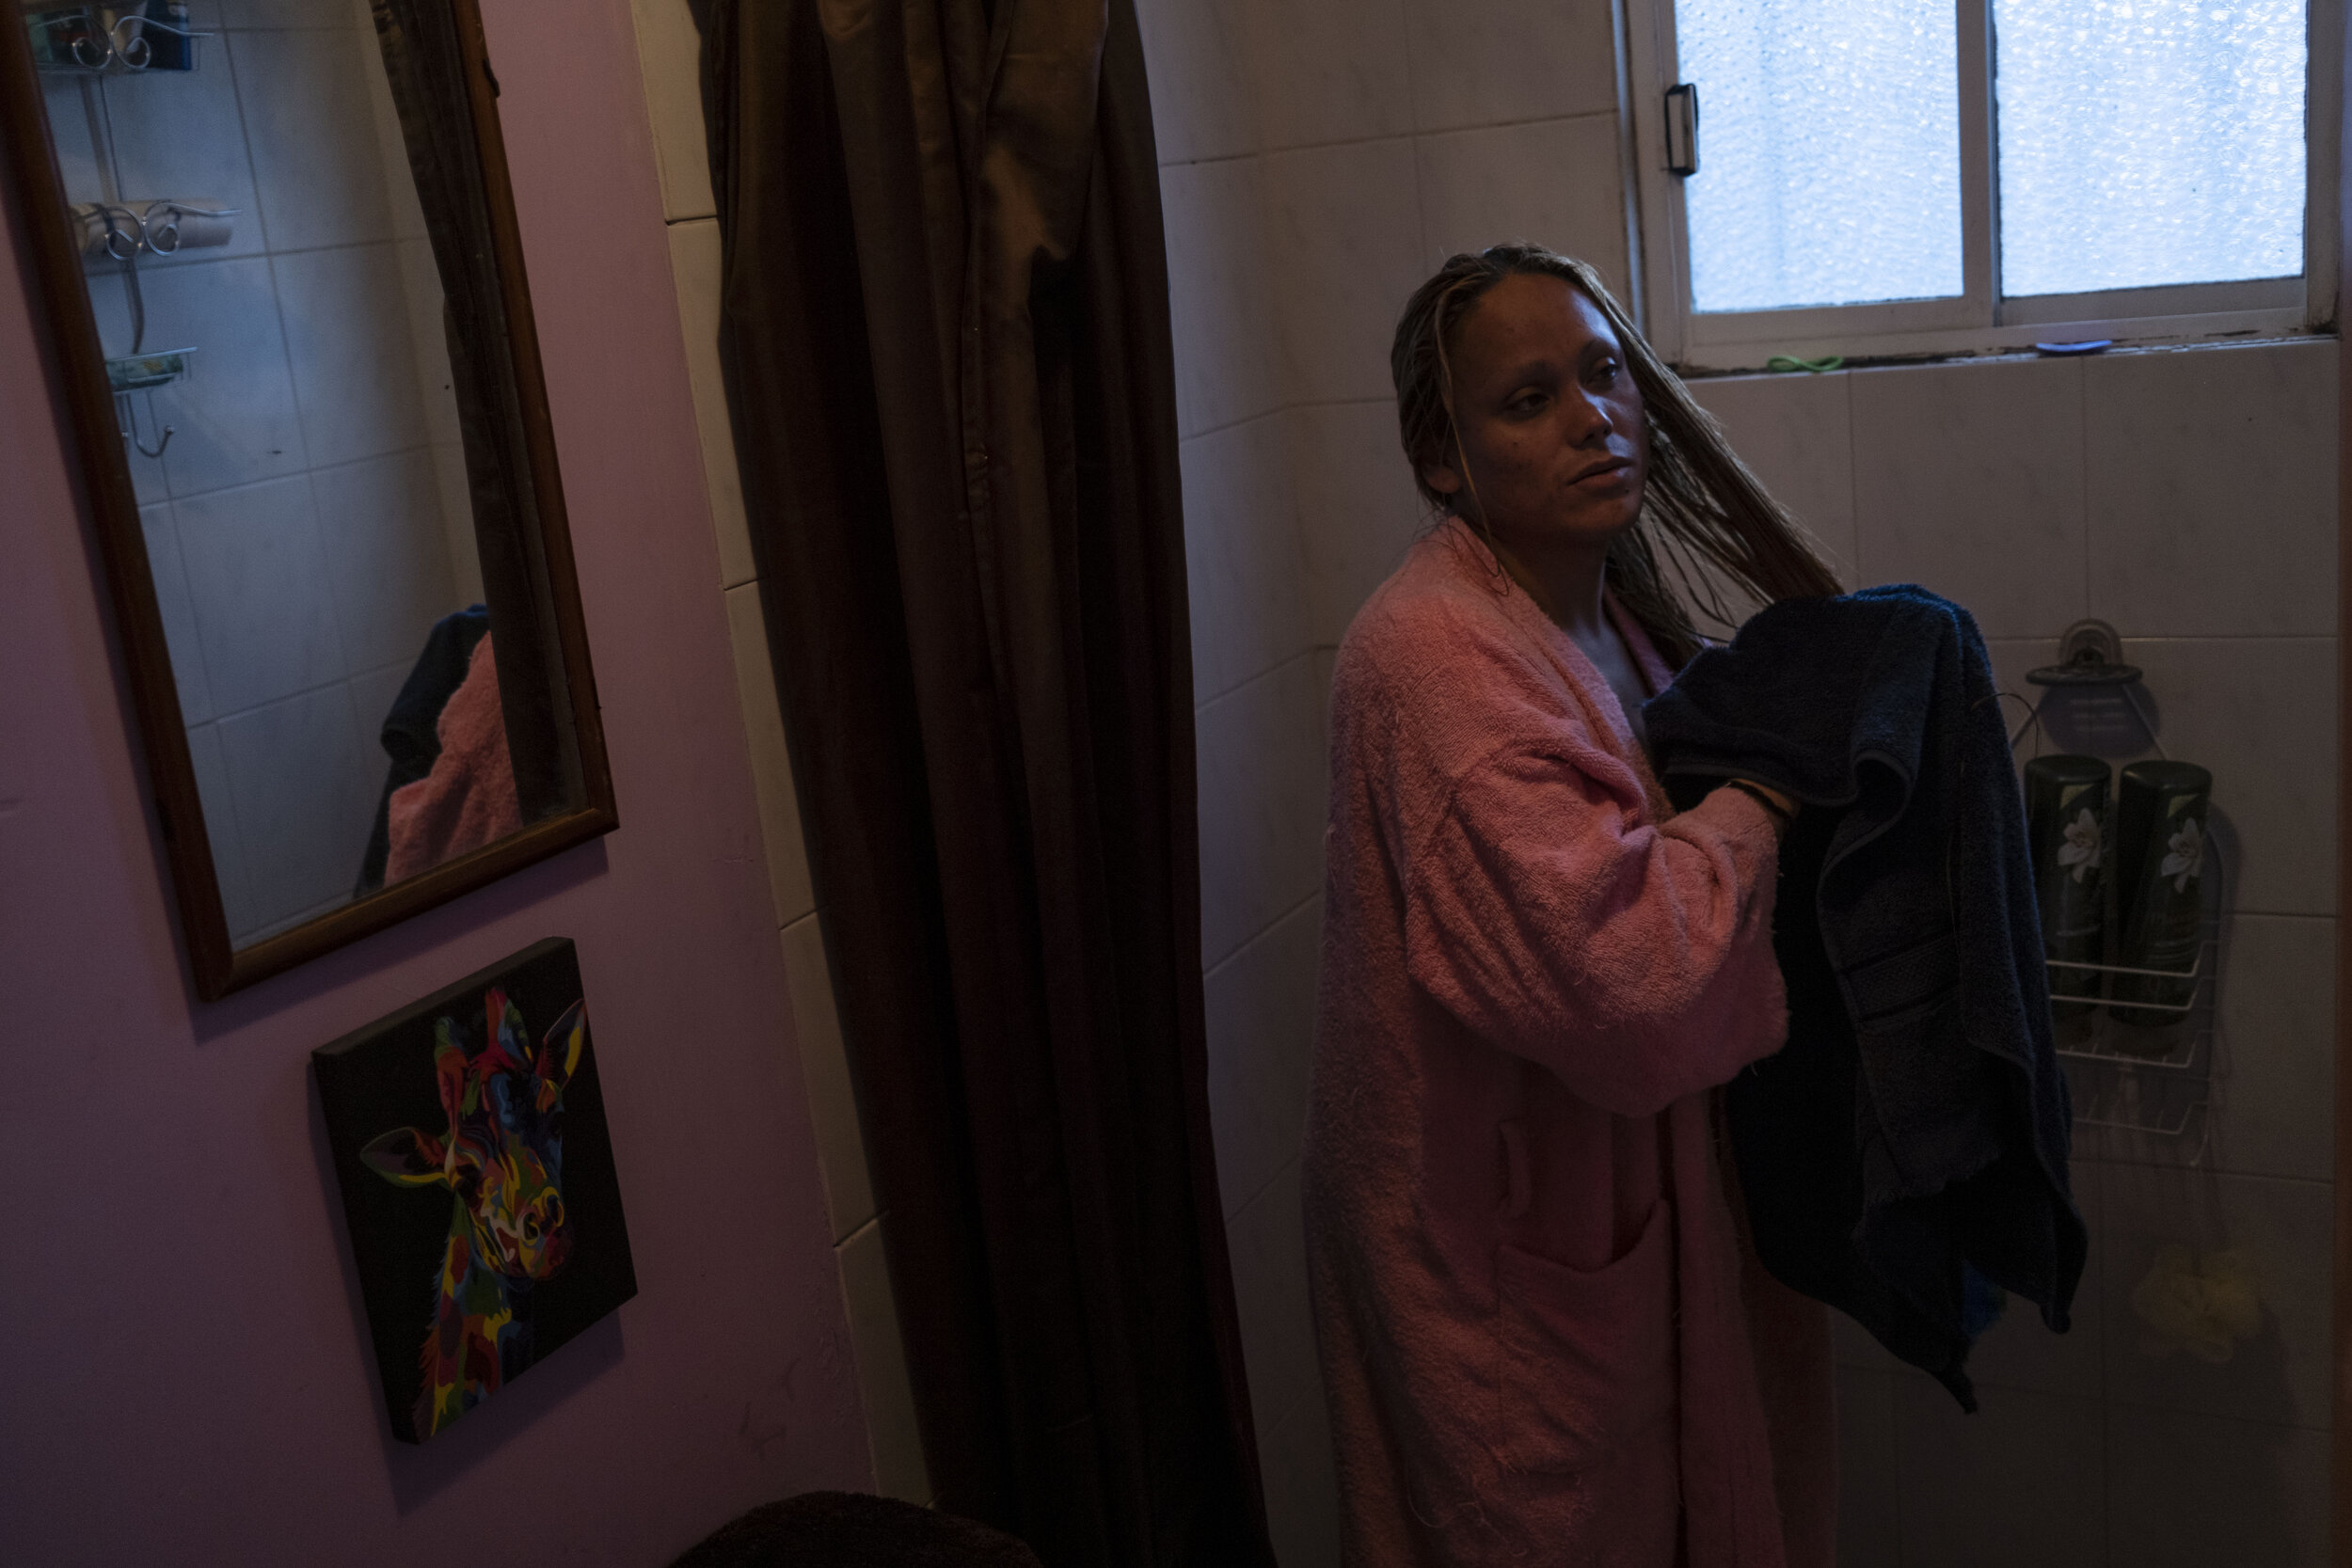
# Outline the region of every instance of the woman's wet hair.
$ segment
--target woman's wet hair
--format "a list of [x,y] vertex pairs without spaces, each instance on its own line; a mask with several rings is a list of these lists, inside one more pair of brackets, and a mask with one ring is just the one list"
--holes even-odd
[[[1439,515],[1459,513],[1474,523],[1475,489],[1453,416],[1451,356],[1466,317],[1488,290],[1512,276],[1553,277],[1581,291],[1609,321],[1645,404],[1650,458],[1644,500],[1638,519],[1610,546],[1609,588],[1677,669],[1701,643],[1689,605],[1727,629],[1739,617],[1723,598],[1723,587],[1763,602],[1841,592],[1834,573],[1808,534],[1734,453],[1719,425],[1651,348],[1591,265],[1534,245],[1505,244],[1454,256],[1411,295],[1398,323],[1391,357],[1402,441],[1423,499]],[[1454,466],[1464,477],[1463,490],[1449,497],[1429,485],[1424,469],[1433,465]]]

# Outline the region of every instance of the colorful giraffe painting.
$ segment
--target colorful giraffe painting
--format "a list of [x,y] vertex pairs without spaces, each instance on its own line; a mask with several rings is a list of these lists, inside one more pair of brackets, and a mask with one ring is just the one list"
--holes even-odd
[[532,1051],[521,1012],[501,986],[485,993],[485,1022],[478,1044],[455,1016],[440,1016],[434,1023],[433,1069],[448,1130],[440,1135],[408,1125],[373,1136],[358,1151],[363,1164],[397,1187],[447,1189],[452,1196],[450,1220],[435,1285],[435,1310],[420,1354],[421,1383],[413,1415],[418,1438],[429,1437],[494,1393],[533,1361],[532,1291],[563,1268],[573,1247],[562,1186],[564,1091],[579,1068],[586,1039],[584,1002],[575,1000]]

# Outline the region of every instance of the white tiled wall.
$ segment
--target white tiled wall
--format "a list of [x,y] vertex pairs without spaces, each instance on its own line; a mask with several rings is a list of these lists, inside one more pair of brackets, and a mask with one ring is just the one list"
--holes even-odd
[[1325,774],[1323,709],[1332,652],[1363,597],[1391,571],[1424,521],[1398,447],[1387,355],[1405,298],[1451,250],[1522,236],[1586,256],[1622,288],[1629,277],[1613,20],[1606,2],[1533,6],[1521,0],[1268,0],[1200,4],[1140,0],[1168,230],[1191,588],[1200,778],[1203,941],[1217,1152],[1263,1466],[1278,1550],[1287,1568],[1337,1562],[1336,1491],[1306,1304],[1295,1192],[1319,937]]
[[[1861,1568],[1949,1562],[2319,1564],[2326,1549],[2331,1302],[2335,723],[2336,343],[2305,341],[1702,382],[1693,388],[1771,487],[1819,526],[1857,583],[1914,579],[1969,605],[1988,635],[2004,686],[2022,692],[2067,624],[2095,614],[2120,629],[2166,752],[2210,767],[2228,871],[2215,1091],[2201,1164],[2185,1164],[2196,1142],[2078,1132],[2075,1180],[2093,1243],[2071,1335],[2053,1338],[2026,1316],[1995,1328],[1975,1358],[1985,1415],[1964,1421],[1934,1387],[1851,1332],[1840,1337],[1847,1561]],[[2130,1299],[2164,1244],[2250,1253],[2263,1275],[2263,1325],[2223,1366],[2152,1352]],[[2056,699],[2042,709],[2058,749],[2090,750],[2122,762],[2156,753],[2144,727],[2114,703]]]
[[1295,1192],[1319,933],[1325,772],[1323,711],[1331,655],[1359,603],[1397,562],[1423,522],[1398,445],[1387,357],[1395,317],[1411,290],[1452,250],[1518,236],[1583,254],[1622,286],[1628,277],[1613,22],[1605,2],[1535,6],[1518,0],[1270,0],[1197,4],[1140,0],[1168,230],[1192,602],[1200,807],[1203,947],[1218,1159],[1263,1466],[1278,1549],[1287,1568],[1337,1562],[1336,1491],[1306,1304]]
[[[880,1207],[871,1180],[804,842],[736,456],[720,357],[722,245],[709,174],[699,81],[700,37],[691,0],[633,0],[632,8],[663,196],[674,277],[718,546],[720,579],[712,589],[723,594],[793,1015],[798,1065],[813,1119],[851,1341],[865,1408],[876,1491],[927,1506],[932,1499],[882,1241],[889,1217]],[[794,1070],[779,1052],[779,1069]]]
[[[133,404],[149,445],[167,423],[176,431],[159,460],[131,451],[130,462],[233,939],[244,942],[349,899],[388,765],[376,731],[435,619],[480,596],[435,278],[364,4],[207,0],[192,20],[222,31],[199,44],[199,70],[109,80],[43,79],[70,199],[198,198],[239,209],[229,245],[140,262],[147,349],[196,348],[192,375]],[[90,268],[103,350],[117,356],[132,349],[132,301],[116,263]]]

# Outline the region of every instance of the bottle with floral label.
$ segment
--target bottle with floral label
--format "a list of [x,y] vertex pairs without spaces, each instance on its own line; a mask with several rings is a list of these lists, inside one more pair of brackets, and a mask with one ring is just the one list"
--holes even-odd
[[2105,935],[2106,843],[2111,771],[2107,762],[2092,756],[2058,754],[2034,758],[2023,768],[2027,824],[2045,955],[2053,963],[2049,977],[2054,1017],[2064,1019],[2087,1015],[2101,993],[2100,974],[2070,965],[2100,964]]
[[2120,974],[2110,990],[2114,1018],[2143,1028],[2180,1023],[2196,992],[2192,976],[2199,959],[2206,898],[2205,879],[2213,866],[2206,840],[2211,775],[2205,768],[2188,763],[2155,761],[2133,764],[2122,770],[2117,815],[2121,942],[2114,961],[2120,966],[2181,974],[2181,980]]

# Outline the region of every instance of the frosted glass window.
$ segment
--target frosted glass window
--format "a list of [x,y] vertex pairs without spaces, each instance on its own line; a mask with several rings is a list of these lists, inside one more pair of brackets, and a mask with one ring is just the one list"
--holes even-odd
[[1698,311],[1735,311],[1957,295],[1963,277],[1959,143],[1957,37],[1954,0],[1676,0],[1678,75],[1700,89],[1699,172],[1684,181],[1693,305]]
[[2003,293],[2019,295],[2295,276],[2303,272],[2306,25],[2303,0],[1994,0]]

